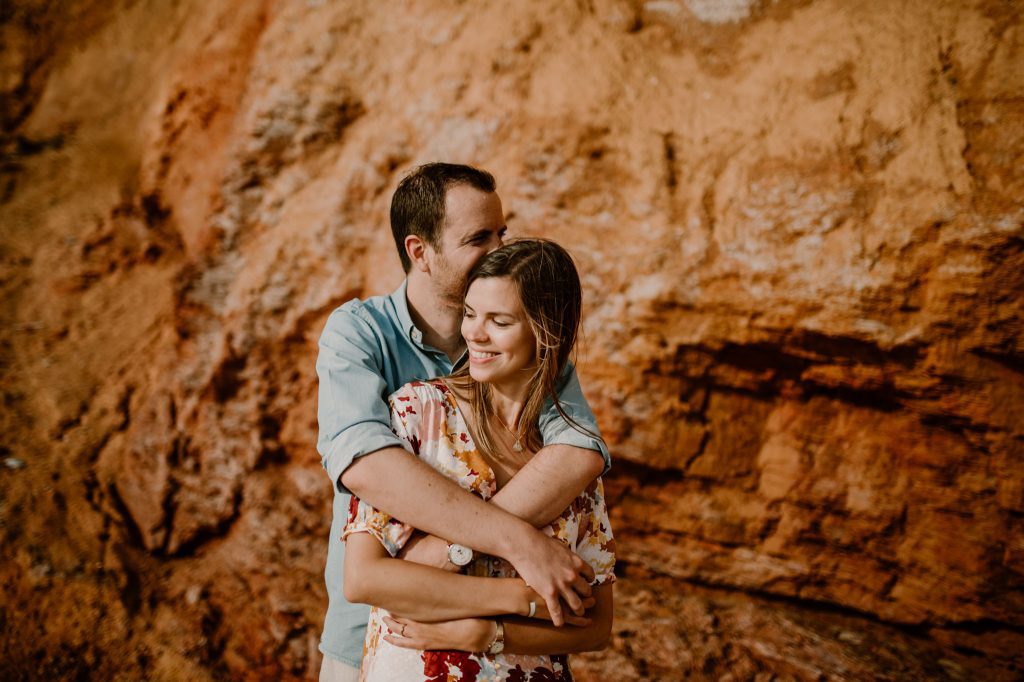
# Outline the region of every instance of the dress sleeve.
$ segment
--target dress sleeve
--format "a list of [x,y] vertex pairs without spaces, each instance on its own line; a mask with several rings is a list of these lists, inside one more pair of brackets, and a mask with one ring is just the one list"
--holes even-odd
[[599,478],[579,497],[580,523],[575,552],[595,571],[595,580],[591,583],[595,586],[614,582],[615,545],[604,496],[603,481]]
[[[358,499],[354,496],[350,504],[349,517],[341,538],[346,539],[351,533],[368,532],[379,540],[391,556],[396,556],[408,541],[415,529],[411,526],[402,522]],[[411,384],[407,384],[393,394],[388,400],[390,408],[392,430],[407,451],[419,457],[423,407],[422,401]]]

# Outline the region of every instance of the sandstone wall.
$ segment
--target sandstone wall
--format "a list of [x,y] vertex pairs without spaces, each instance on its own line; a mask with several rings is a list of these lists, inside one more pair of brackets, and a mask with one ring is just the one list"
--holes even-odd
[[547,235],[571,247],[584,275],[586,311],[581,377],[618,464],[608,482],[622,561],[615,647],[579,663],[582,677],[795,676],[1009,677],[1024,669],[1024,133],[1024,39],[1019,2],[794,1],[384,2],[79,2],[24,2],[2,10],[3,159],[0,180],[3,396],[0,507],[1,658],[14,670],[61,676],[84,670],[155,677],[308,676],[316,671],[331,490],[315,451],[316,340],[328,313],[344,300],[390,291],[402,277],[386,226],[389,195],[407,167],[436,158],[475,163],[495,172],[513,235]]

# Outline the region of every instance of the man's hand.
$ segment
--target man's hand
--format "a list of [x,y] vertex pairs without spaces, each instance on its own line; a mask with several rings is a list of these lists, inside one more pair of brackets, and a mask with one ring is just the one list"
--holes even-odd
[[595,576],[592,568],[560,542],[532,528],[526,542],[518,543],[507,553],[506,557],[529,587],[536,591],[544,601],[553,624],[559,627],[565,623],[565,617],[560,600],[564,602],[576,616],[583,616],[585,612],[583,598],[591,596],[591,583]]
[[[571,612],[564,615],[565,625],[571,625],[579,627],[584,627],[588,626],[592,623],[592,619],[586,616],[578,616]],[[538,597],[536,609],[533,618],[546,621],[552,621],[551,615],[548,611],[546,603]],[[588,611],[596,605],[596,600],[593,595],[582,599],[583,608]],[[520,616],[528,616],[528,613],[521,613]]]

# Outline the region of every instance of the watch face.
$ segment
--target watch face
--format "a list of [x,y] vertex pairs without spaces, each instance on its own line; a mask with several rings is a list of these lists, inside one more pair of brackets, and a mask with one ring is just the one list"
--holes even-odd
[[454,565],[462,567],[467,565],[472,559],[473,553],[471,549],[461,545],[453,544],[449,546],[448,554],[449,559]]

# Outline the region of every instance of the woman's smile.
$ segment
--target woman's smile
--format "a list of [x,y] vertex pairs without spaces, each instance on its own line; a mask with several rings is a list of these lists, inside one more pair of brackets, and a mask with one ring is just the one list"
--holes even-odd
[[469,352],[470,361],[479,363],[488,361],[493,359],[499,355],[499,353],[471,349],[470,347]]

